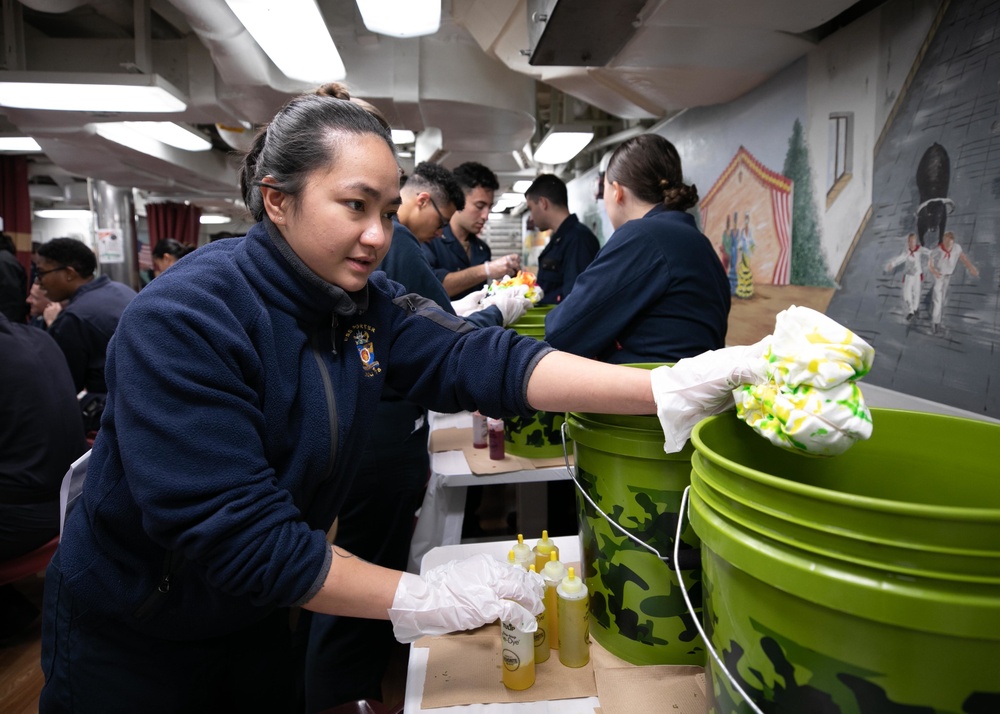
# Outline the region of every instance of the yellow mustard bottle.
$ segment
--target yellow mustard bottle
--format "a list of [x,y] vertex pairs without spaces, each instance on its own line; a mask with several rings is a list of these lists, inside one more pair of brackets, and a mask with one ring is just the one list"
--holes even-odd
[[512,549],[515,555],[515,563],[527,571],[528,565],[535,562],[534,555],[529,545],[524,542],[523,534],[517,534],[518,542],[514,545]]
[[[534,632],[534,657],[536,663],[541,663],[547,661],[550,656],[550,642],[552,631],[548,624],[547,610],[543,610],[541,614],[537,616],[538,629]],[[534,563],[529,566],[529,572],[537,572]]]
[[501,640],[502,680],[505,687],[514,690],[524,690],[529,688],[535,683],[535,666],[533,633],[527,633],[520,629],[513,622],[501,620]]
[[548,530],[542,530],[542,536],[536,543],[533,549],[535,557],[535,562],[536,570],[540,573],[550,559],[550,553],[555,552],[558,559],[558,548],[552,539],[548,538]]
[[544,601],[549,633],[550,649],[558,649],[558,598],[556,590],[558,585],[567,574],[566,567],[558,560],[557,552],[553,551],[549,553],[549,560],[543,568],[541,574],[545,583],[545,590]]
[[570,567],[567,575],[557,587],[558,606],[559,658],[563,665],[576,668],[586,665],[589,661],[589,600],[587,586],[574,572],[574,568]]

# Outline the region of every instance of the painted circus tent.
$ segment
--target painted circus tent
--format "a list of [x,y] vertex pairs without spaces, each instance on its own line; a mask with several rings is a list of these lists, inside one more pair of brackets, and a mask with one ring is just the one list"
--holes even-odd
[[734,275],[741,257],[748,254],[754,281],[776,285],[786,285],[790,283],[792,219],[792,181],[765,166],[741,145],[735,156],[700,203],[702,230],[710,238],[722,257],[724,266]]

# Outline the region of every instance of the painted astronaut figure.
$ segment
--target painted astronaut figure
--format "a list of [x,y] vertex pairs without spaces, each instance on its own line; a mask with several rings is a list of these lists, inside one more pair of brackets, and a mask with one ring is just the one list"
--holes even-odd
[[904,267],[903,274],[903,297],[907,312],[905,320],[909,321],[913,318],[918,308],[922,284],[924,259],[930,260],[931,251],[920,245],[916,233],[910,233],[907,237],[907,249],[887,263],[885,267],[885,272],[893,272],[901,263]]
[[942,239],[937,248],[932,251],[928,267],[934,276],[935,280],[932,289],[932,328],[935,333],[940,330],[941,317],[951,278],[960,260],[973,277],[978,277],[978,271],[965,254],[960,245],[955,242],[953,233],[949,231],[943,234]]

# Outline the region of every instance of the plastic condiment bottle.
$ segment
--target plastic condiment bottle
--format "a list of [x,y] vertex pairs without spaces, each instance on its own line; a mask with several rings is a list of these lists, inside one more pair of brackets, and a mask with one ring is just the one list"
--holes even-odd
[[567,667],[581,667],[589,663],[589,605],[588,590],[583,580],[575,575],[574,568],[570,567],[567,575],[557,587],[558,607],[559,659]]
[[534,554],[531,549],[524,541],[523,534],[518,534],[518,542],[513,546],[512,551],[515,557],[515,563],[527,571],[529,566],[535,562]]
[[488,444],[487,417],[481,414],[477,411],[472,414],[472,438],[474,448],[486,448]]
[[[550,656],[550,640],[552,632],[548,625],[547,610],[543,610],[543,612],[536,617],[538,628],[534,634],[534,657],[536,663],[541,663],[547,661]],[[529,572],[537,572],[535,565],[533,564],[529,565]]]
[[518,566],[519,564],[517,562],[515,552],[512,548],[508,554],[508,563],[513,566]]
[[492,460],[504,460],[505,456],[504,435],[504,424],[503,419],[487,418],[489,457]]
[[557,586],[567,574],[567,568],[558,560],[556,550],[549,553],[549,562],[541,569],[541,574],[545,583],[545,589],[544,602],[549,630],[550,649],[558,649],[558,605]]
[[540,573],[550,559],[550,553],[554,551],[558,559],[558,548],[552,539],[548,538],[548,530],[543,530],[541,538],[536,543],[533,549],[535,556],[535,563],[537,571]]
[[514,690],[525,690],[532,686],[535,680],[535,669],[534,638],[532,633],[526,633],[511,622],[501,620],[501,638],[502,680],[505,687]]

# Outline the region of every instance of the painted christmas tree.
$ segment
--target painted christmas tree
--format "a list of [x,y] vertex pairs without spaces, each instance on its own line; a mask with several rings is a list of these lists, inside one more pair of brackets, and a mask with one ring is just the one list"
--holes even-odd
[[793,204],[791,273],[790,282],[795,285],[826,287],[833,286],[822,248],[819,226],[813,194],[812,172],[810,166],[808,148],[805,142],[801,123],[797,118],[794,123],[782,174],[792,180],[794,185]]

